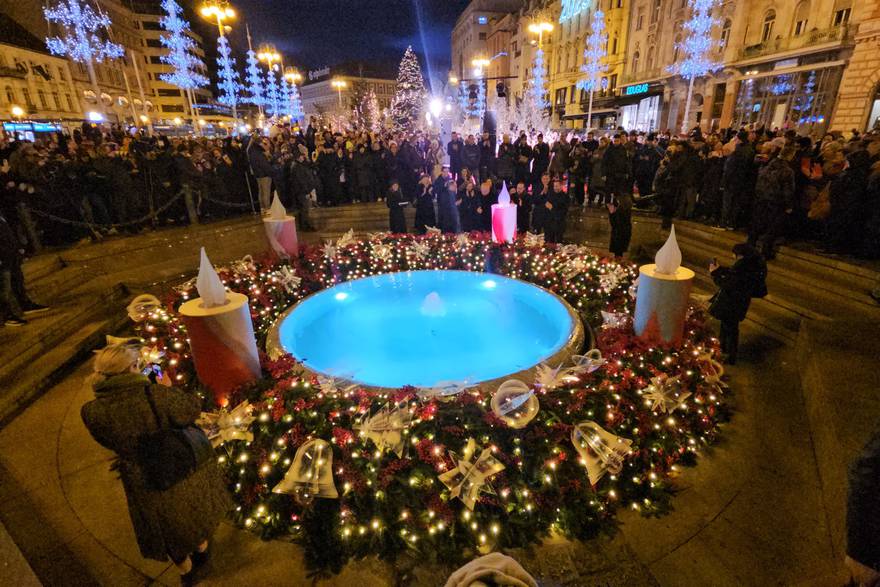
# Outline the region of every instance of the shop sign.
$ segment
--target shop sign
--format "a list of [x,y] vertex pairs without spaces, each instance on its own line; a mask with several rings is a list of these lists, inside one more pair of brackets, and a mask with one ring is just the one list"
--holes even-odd
[[640,84],[633,85],[624,87],[623,94],[626,96],[630,96],[644,94],[649,91],[649,83],[642,83]]
[[311,81],[313,81],[330,75],[330,69],[328,65],[324,67],[316,70],[312,70],[308,72],[308,76]]

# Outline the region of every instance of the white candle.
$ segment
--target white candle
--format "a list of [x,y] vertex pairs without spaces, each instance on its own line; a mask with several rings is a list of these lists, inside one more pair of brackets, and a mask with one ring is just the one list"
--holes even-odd
[[493,242],[513,242],[516,236],[517,214],[517,206],[511,203],[509,193],[505,182],[498,199],[498,203],[491,206],[492,218],[492,236]]

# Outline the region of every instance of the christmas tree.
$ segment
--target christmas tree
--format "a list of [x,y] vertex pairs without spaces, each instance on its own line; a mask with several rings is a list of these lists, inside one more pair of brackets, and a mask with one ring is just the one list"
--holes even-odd
[[160,74],[160,80],[185,90],[191,90],[208,85],[209,81],[207,77],[201,73],[205,68],[204,64],[193,52],[195,48],[195,42],[187,33],[190,27],[189,23],[182,18],[182,8],[173,0],[163,0],[161,5],[167,16],[160,18],[160,25],[168,34],[162,35],[161,42],[168,50],[167,54],[160,57],[163,63],[170,65],[174,70],[170,73]]
[[426,97],[425,87],[417,57],[410,46],[406,50],[400,65],[396,85],[396,92],[392,102],[391,111],[392,126],[395,132],[411,132],[421,124],[422,118],[422,111]]
[[299,121],[304,119],[304,112],[302,106],[300,94],[295,83],[290,83],[290,115],[293,120]]
[[669,71],[680,75],[689,82],[682,127],[682,132],[687,132],[688,128],[690,105],[693,92],[694,80],[720,67],[720,63],[713,57],[712,47],[713,43],[711,36],[712,29],[717,23],[712,14],[716,0],[690,0],[690,18],[684,21],[684,39],[679,46],[684,58],[680,61],[668,67]]
[[292,97],[289,84],[284,75],[280,75],[280,86],[279,109],[278,115],[281,116],[285,115],[288,116],[292,116],[291,111],[291,101]]
[[279,102],[280,98],[279,94],[279,90],[275,74],[271,67],[270,67],[266,74],[267,83],[266,84],[266,109],[268,114],[273,117],[280,114]]
[[577,88],[589,91],[589,101],[587,121],[587,127],[592,129],[592,115],[593,93],[599,86],[602,74],[605,69],[601,62],[606,56],[607,36],[605,32],[605,26],[604,13],[598,9],[592,16],[591,34],[587,39],[586,48],[584,52],[584,64],[580,68],[585,77],[578,81]]
[[522,99],[518,104],[515,110],[515,126],[520,130],[533,134],[546,131],[547,123],[547,109],[549,105],[545,99],[546,91],[546,82],[543,49],[537,48],[528,86]]
[[80,3],[80,0],[61,0],[53,7],[44,8],[44,15],[49,23],[56,23],[61,27],[62,35],[46,38],[46,46],[52,54],[67,57],[73,61],[85,64],[87,69],[98,107],[102,108],[101,93],[98,85],[93,63],[122,57],[124,53],[123,46],[102,39],[104,32],[112,25],[109,17],[103,13],[97,14],[89,5]]
[[246,70],[247,80],[247,102],[260,107],[267,105],[266,93],[256,53],[250,48],[247,53],[247,61],[248,65]]
[[219,74],[218,87],[219,93],[218,100],[219,102],[232,108],[234,118],[236,107],[239,102],[239,94],[241,89],[241,85],[239,81],[239,75],[235,68],[235,59],[231,57],[231,52],[227,38],[223,35],[218,38],[218,76]]

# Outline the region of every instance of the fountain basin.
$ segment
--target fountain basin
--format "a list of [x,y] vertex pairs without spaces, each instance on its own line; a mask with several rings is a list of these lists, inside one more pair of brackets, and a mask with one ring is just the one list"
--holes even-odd
[[396,388],[406,385],[432,387],[442,382],[482,383],[524,372],[547,360],[554,366],[580,349],[585,331],[575,311],[560,297],[537,286],[503,276],[465,271],[415,271],[379,275],[346,282],[309,296],[283,313],[270,330],[266,346],[270,354],[287,351],[313,372],[351,380],[371,387]]

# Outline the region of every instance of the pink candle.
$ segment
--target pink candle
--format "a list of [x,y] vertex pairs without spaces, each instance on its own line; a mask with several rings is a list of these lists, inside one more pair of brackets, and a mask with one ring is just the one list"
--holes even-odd
[[510,198],[506,184],[504,183],[498,199],[498,203],[491,206],[492,218],[492,236],[493,242],[513,242],[516,236],[517,214],[517,206],[510,203]]

